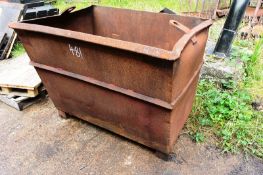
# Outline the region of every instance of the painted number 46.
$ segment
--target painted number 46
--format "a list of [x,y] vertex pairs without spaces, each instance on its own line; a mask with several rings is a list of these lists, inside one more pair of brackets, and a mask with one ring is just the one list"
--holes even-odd
[[82,53],[80,47],[75,46],[71,46],[69,43],[69,50],[72,54],[74,56],[80,58],[82,58]]

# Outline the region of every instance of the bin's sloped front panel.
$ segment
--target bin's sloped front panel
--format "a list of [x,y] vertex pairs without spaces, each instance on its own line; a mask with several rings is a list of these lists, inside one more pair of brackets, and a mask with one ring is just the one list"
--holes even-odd
[[[175,142],[191,110],[201,67],[203,62],[203,56],[209,28],[211,22],[189,17],[182,17],[175,15],[162,14],[93,6],[86,9],[71,13],[67,11],[59,16],[52,17],[12,24],[11,27],[15,29],[31,59],[31,64],[35,66],[53,102],[58,110],[90,122],[150,147],[166,153],[171,153]],[[79,21],[86,20],[88,22],[82,25]]]
[[167,152],[169,141],[169,136],[170,110],[148,103],[142,101],[113,91],[78,80],[45,70],[37,69],[38,72],[49,93],[49,95],[57,109],[78,117],[97,125],[107,129],[153,148]]

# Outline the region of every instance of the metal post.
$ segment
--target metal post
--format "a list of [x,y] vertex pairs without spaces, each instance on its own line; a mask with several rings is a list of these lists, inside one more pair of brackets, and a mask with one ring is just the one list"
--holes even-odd
[[214,52],[214,54],[220,57],[225,57],[229,56],[229,54],[233,40],[237,32],[236,32],[239,25],[240,24],[245,13],[246,8],[249,2],[249,0],[233,0],[228,16],[225,23],[219,39],[216,45]]

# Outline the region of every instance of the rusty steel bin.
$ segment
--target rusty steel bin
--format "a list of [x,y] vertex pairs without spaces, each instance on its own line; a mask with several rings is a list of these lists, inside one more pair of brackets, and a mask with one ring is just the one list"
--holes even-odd
[[203,58],[209,27],[212,23],[211,20],[203,20],[198,18],[130,10],[97,6],[92,6],[75,12],[71,7],[60,15],[33,20],[11,23],[10,27],[15,29],[31,60],[31,64],[35,67],[47,90],[51,99],[62,116],[67,114],[75,116],[160,151],[166,153],[171,153],[176,139],[186,120],[191,110],[199,75],[200,69],[203,63]]

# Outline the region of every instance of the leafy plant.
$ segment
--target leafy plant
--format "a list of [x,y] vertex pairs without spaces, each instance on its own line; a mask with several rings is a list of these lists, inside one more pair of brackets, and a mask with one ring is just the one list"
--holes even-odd
[[251,106],[252,99],[250,95],[247,91],[238,89],[230,90],[222,89],[214,82],[206,80],[201,80],[197,92],[195,104],[192,113],[192,115],[189,120],[186,127],[189,131],[189,132],[197,142],[203,141],[206,136],[215,136],[217,141],[218,146],[222,148],[226,152],[234,152],[243,151],[254,154],[260,157],[263,157],[263,144],[262,140],[263,126],[262,127],[263,118],[260,114],[254,111]]
[[243,80],[239,85],[232,81],[222,81],[220,87],[216,82],[205,80],[201,80],[198,87],[195,104],[193,108],[192,115],[189,120],[186,127],[193,138],[193,139],[199,142],[203,140],[199,138],[203,134],[201,138],[214,137],[218,146],[225,152],[237,152],[242,151],[263,158],[263,114],[254,110],[251,105],[252,101],[255,96],[263,96],[263,73],[262,53],[263,43],[263,39],[256,41],[243,41],[235,42],[236,44],[233,48],[231,56],[231,59],[240,59],[244,64],[245,74]]
[[23,43],[18,42],[16,43],[15,44],[13,48],[11,53],[12,57],[15,57],[13,58],[18,57],[25,53],[25,50],[22,44]]

